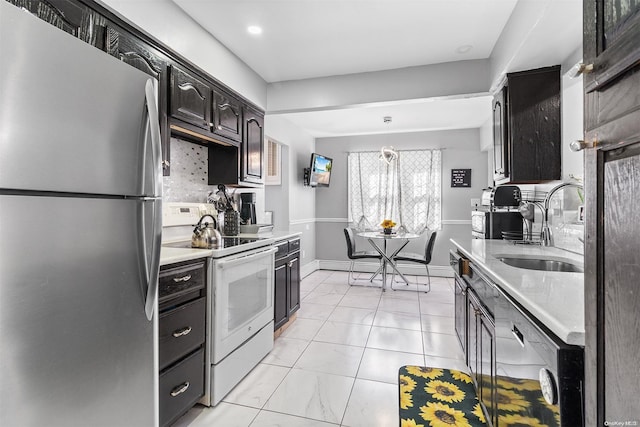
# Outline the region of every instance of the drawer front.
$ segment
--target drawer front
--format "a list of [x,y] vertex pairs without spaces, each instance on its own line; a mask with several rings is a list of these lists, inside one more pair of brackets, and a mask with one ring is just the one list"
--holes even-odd
[[289,253],[295,252],[300,250],[300,239],[289,240]]
[[198,262],[178,267],[161,270],[159,280],[159,301],[162,302],[173,297],[187,293],[199,288],[204,288],[206,271],[205,267],[206,261],[202,260]]
[[289,251],[289,242],[285,241],[283,242],[277,242],[276,245],[277,251],[275,254],[275,259],[279,259],[287,256]]
[[204,394],[204,350],[200,350],[187,358],[183,361],[160,376],[159,385],[159,400],[160,426],[165,426],[169,425],[193,406]]
[[206,298],[202,297],[195,301],[178,307],[160,315],[159,322],[159,366],[161,370],[172,363],[195,349],[205,341],[205,326]]

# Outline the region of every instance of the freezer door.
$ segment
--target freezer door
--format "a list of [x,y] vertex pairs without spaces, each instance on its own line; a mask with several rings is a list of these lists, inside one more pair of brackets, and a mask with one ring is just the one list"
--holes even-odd
[[120,199],[41,197],[0,195],[0,363],[0,426],[157,426],[158,395],[157,315],[149,321],[145,312],[147,293],[145,263],[156,264],[150,257],[146,262],[142,256],[140,215],[151,215],[157,202]]
[[[158,115],[148,109],[155,109],[155,99],[148,103],[146,87],[149,76],[6,2],[0,2],[0,95],[0,188],[8,189],[139,196],[159,196],[158,186],[149,178],[143,178],[143,172],[152,173],[148,163],[160,168],[161,159],[157,156],[152,162],[145,155],[154,152],[144,144],[154,135],[159,145]],[[148,124],[154,125],[153,132],[149,130]]]

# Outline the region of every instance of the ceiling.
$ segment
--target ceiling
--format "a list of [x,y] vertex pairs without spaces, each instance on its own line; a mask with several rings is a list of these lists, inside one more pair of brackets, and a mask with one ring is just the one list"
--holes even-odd
[[[268,83],[384,70],[465,60],[489,58],[515,7],[518,0],[171,0],[176,4],[259,75]],[[490,118],[490,101],[488,97],[458,99],[433,99],[360,106],[324,111],[290,113],[283,115],[315,137],[480,127]],[[251,25],[261,26],[263,34],[253,35],[246,30]],[[383,116],[393,116],[392,123],[384,124]],[[552,30],[547,37],[550,42],[554,40]],[[557,0],[552,3],[560,3],[577,0]]]

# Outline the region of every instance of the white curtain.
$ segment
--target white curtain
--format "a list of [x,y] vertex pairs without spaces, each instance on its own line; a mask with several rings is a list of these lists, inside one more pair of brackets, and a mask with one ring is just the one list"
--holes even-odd
[[397,159],[388,164],[380,159],[380,152],[357,152],[348,154],[348,175],[349,219],[358,230],[380,229],[379,224],[385,219],[391,219],[406,231],[420,234],[426,229],[439,230],[441,226],[441,150],[406,150],[398,152]]

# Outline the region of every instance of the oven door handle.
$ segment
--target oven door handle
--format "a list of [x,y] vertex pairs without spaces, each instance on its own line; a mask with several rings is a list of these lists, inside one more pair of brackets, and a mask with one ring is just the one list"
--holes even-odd
[[255,253],[237,258],[235,258],[225,261],[220,261],[216,263],[218,268],[222,269],[239,263],[245,263],[256,258],[265,256],[277,252],[277,248],[273,247],[268,250]]

